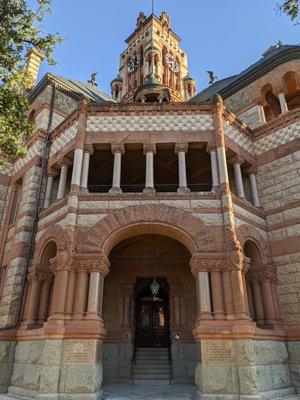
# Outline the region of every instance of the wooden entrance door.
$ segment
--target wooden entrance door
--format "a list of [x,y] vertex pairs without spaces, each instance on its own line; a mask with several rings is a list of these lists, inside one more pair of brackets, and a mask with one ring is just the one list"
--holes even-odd
[[169,326],[168,305],[165,301],[161,300],[157,301],[141,300],[138,309],[138,320],[137,333],[138,347],[169,347]]

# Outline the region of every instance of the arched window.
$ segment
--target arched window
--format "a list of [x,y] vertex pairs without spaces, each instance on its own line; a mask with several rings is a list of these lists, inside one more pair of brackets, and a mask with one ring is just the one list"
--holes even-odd
[[250,265],[246,274],[246,286],[249,312],[252,320],[261,328],[274,328],[278,323],[280,316],[277,292],[277,285],[276,272],[273,267],[262,261],[261,250],[255,241],[248,239],[244,245],[244,254],[249,260]]
[[268,122],[279,116],[281,113],[281,109],[279,100],[275,95],[273,92],[273,88],[272,85],[268,84],[263,87],[261,91],[265,104],[264,109],[266,121]]
[[283,83],[287,105],[289,110],[293,110],[299,108],[300,106],[300,79],[296,72],[291,71],[286,73],[283,77]]

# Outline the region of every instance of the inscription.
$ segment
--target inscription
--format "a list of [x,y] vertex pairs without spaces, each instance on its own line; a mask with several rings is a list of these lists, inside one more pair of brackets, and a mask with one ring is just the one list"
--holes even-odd
[[101,362],[102,352],[102,343],[98,341],[94,340],[90,341],[83,341],[79,340],[77,341],[74,340],[70,341],[63,341],[62,360],[62,364],[64,365],[93,364]]
[[202,361],[204,364],[215,365],[232,365],[236,364],[236,358],[235,345],[234,341],[228,340],[212,341],[208,341],[206,340],[201,342]]

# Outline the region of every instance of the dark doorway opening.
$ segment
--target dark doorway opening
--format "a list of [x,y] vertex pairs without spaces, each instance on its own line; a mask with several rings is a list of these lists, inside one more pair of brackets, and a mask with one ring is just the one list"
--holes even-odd
[[156,280],[159,285],[158,293],[154,297],[151,289],[151,285],[153,282],[153,278],[138,278],[136,286],[136,347],[152,347],[156,348],[169,347],[170,343],[169,311],[169,288],[165,278],[156,278]]

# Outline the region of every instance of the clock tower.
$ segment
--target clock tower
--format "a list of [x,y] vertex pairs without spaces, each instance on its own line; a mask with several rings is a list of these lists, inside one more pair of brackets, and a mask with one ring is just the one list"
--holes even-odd
[[195,81],[189,76],[188,71],[187,55],[180,47],[180,38],[172,31],[168,15],[164,12],[158,17],[152,14],[147,18],[142,11],[138,17],[135,31],[126,40],[127,46],[126,50],[121,54],[120,63],[119,74],[111,83],[112,95],[114,99],[120,102],[181,102],[186,101],[195,95],[196,89]]

